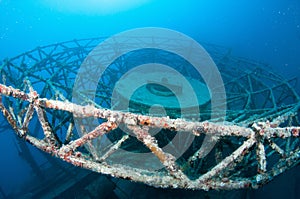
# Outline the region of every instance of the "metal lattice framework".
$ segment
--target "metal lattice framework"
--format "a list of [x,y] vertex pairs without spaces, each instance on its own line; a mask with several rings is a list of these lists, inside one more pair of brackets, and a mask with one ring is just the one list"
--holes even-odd
[[[163,117],[155,117],[142,112],[138,113],[118,111],[111,108],[110,102],[114,85],[123,74],[134,66],[141,64],[141,60],[160,62],[172,66],[182,74],[201,80],[184,60],[175,58],[163,51],[155,52],[150,50],[132,52],[117,59],[114,63],[114,67],[109,67],[98,83],[95,102],[86,97],[86,93],[78,92],[81,100],[78,104],[71,103],[74,82],[79,68],[84,59],[93,48],[105,38],[93,38],[95,39],[76,40],[40,47],[10,59],[4,60],[1,67],[2,81],[0,85],[1,101],[0,107],[3,114],[18,136],[40,149],[77,166],[83,167],[97,172],[144,183],[158,187],[165,187],[195,189],[238,189],[248,187],[256,188],[268,182],[281,173],[299,163],[299,120],[300,99],[294,88],[295,79],[288,81],[271,71],[267,65],[246,59],[232,57],[228,49],[213,45],[203,45],[214,60],[222,74],[227,96],[227,107],[226,122],[219,123],[218,118],[210,119],[210,110],[201,113],[201,121],[193,121],[188,119]],[[117,149],[125,149],[139,152],[145,149],[152,152],[156,158],[164,167],[159,170],[139,168],[132,166],[130,157],[125,157],[124,163],[114,163],[113,159],[120,156]],[[176,134],[189,134],[196,137],[181,158],[175,159],[176,148],[170,151],[164,151],[161,142],[171,142],[169,136]],[[203,156],[201,148],[203,137],[208,135],[217,142],[209,154]],[[92,129],[85,128],[85,124],[95,117],[100,124],[95,124]],[[152,128],[161,128],[161,136],[154,136],[150,134]],[[102,145],[101,140],[110,138],[111,144]],[[121,130],[120,126],[131,132],[130,135]],[[5,131],[6,126],[2,121],[1,132]],[[79,125],[75,129],[75,120]],[[77,132],[78,127],[83,133]],[[87,81],[82,79],[82,85]],[[103,57],[108,53],[104,51]]]

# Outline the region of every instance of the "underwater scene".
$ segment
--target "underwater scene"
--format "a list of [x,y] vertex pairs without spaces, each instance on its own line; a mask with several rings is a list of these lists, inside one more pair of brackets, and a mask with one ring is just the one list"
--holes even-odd
[[0,0],[0,152],[1,156],[0,175],[0,199],[82,198],[86,199],[101,198],[119,199],[176,198],[234,199],[239,198],[300,198],[300,57],[300,0],[251,1],[223,0],[191,0],[187,1],[155,0],[22,0]]

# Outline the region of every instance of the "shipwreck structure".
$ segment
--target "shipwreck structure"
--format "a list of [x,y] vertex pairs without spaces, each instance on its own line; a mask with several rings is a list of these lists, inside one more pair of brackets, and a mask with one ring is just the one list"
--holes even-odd
[[[122,75],[137,65],[152,62],[168,64],[192,81],[195,86],[203,87],[204,83],[189,67],[188,63],[165,52],[148,49],[129,53],[119,58],[105,71],[105,75],[99,80],[95,100],[90,100],[84,92],[73,90],[77,71],[87,55],[103,38],[91,38],[93,39],[74,40],[36,48],[12,58],[4,60],[0,68],[1,78],[0,90],[1,96],[0,108],[4,116],[18,136],[38,148],[71,164],[104,174],[139,182],[158,187],[207,190],[214,189],[240,189],[249,187],[256,188],[272,180],[276,176],[299,163],[300,159],[299,136],[300,128],[299,118],[300,98],[294,87],[296,79],[287,80],[273,72],[269,66],[258,62],[242,58],[233,57],[227,48],[208,44],[203,45],[217,65],[224,82],[227,107],[225,121],[221,121],[218,117],[211,118],[209,94],[202,90],[206,96],[199,105],[191,104],[185,108],[201,107],[201,114],[198,120],[194,120],[195,116],[181,115],[177,108],[166,103],[166,113],[162,116],[151,114],[148,109],[155,102],[146,100],[156,96],[172,99],[175,94],[157,84],[163,82],[174,87],[178,93],[182,92],[182,87],[172,80],[160,79],[149,80],[149,84],[139,91],[153,97],[139,98],[140,94],[130,99],[129,110],[123,110],[111,104],[114,89]],[[123,156],[124,151],[153,157],[148,162],[139,160],[138,167],[132,163],[137,160],[129,155]],[[188,144],[185,151],[178,156],[173,137],[182,146]],[[204,141],[206,137],[214,143],[213,148],[207,151]],[[123,94],[123,88],[116,91],[120,99],[128,97]],[[74,92],[80,100],[75,103],[71,101]],[[159,129],[156,134],[152,134],[153,129]],[[190,144],[185,139],[192,137]],[[155,164],[161,167],[156,170]],[[103,57],[107,53],[103,50]],[[86,80],[81,78],[82,84]]]

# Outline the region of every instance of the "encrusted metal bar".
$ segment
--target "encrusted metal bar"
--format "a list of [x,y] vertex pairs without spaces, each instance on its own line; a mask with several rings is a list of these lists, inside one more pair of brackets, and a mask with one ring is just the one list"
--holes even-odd
[[28,127],[29,123],[33,116],[34,111],[34,107],[32,103],[30,103],[27,109],[27,111],[25,115],[22,127],[23,130],[24,128],[24,132],[27,132],[28,131]]
[[[100,159],[99,158],[97,154],[97,152],[95,148],[92,143],[92,140],[93,139],[89,140],[84,144],[86,145],[84,145],[91,154],[92,157],[96,160]],[[79,124],[80,131],[81,131],[83,135],[89,134],[88,133],[83,124]],[[100,136],[96,136],[99,137],[103,135],[98,135]]]
[[[2,113],[7,120],[8,122],[12,127],[15,131],[15,132],[19,133],[19,129],[18,129],[16,120],[14,120],[13,116],[11,114],[5,107],[2,102],[2,97],[0,94],[0,108],[2,112]],[[21,135],[23,134],[19,135],[19,136],[23,136]]]
[[208,122],[194,122],[188,121],[181,119],[171,119],[167,117],[154,117],[148,116],[122,112],[105,109],[96,108],[93,106],[88,105],[86,106],[82,106],[68,102],[64,102],[55,100],[40,99],[42,107],[53,109],[67,111],[73,114],[77,117],[97,117],[122,123],[129,125],[143,125],[153,127],[168,129],[178,131],[192,132],[194,135],[198,136],[203,133],[204,134],[210,134],[216,136],[236,136],[249,137],[254,133],[251,129],[238,126],[235,125],[231,126],[226,126],[212,123]]
[[266,156],[264,146],[262,142],[264,140],[259,140],[257,143],[257,147],[256,154],[258,162],[258,171],[259,173],[263,173],[266,172]]
[[67,130],[66,136],[65,143],[69,143],[72,138],[73,134],[74,126],[74,122],[70,122]]
[[92,131],[82,136],[82,137],[75,140],[69,144],[68,148],[73,151],[79,147],[82,146],[87,143],[87,142],[92,140],[100,136],[110,132],[112,130],[116,128],[117,128],[117,124],[112,122],[106,122],[101,124]]
[[267,142],[269,142],[270,147],[274,150],[282,156],[280,157],[285,157],[286,155],[285,156],[285,151],[282,149],[275,143],[270,139],[267,139]]
[[164,152],[158,145],[157,140],[148,133],[148,127],[141,128],[140,126],[136,126],[128,125],[128,128],[132,130],[136,135],[139,140],[143,142],[160,161],[166,168],[174,178],[177,178],[182,180],[187,181],[187,176],[180,170],[179,169],[175,162],[177,160],[176,159],[172,154]]
[[200,159],[206,156],[207,155],[206,152],[211,150],[208,149],[211,147],[209,144],[213,143],[219,139],[215,136],[210,136],[209,139],[210,139],[208,143],[208,144],[203,147],[202,147],[195,152],[188,160],[188,163],[192,165],[197,159]]
[[210,179],[216,177],[223,169],[228,167],[230,164],[234,163],[235,160],[247,153],[248,149],[252,147],[253,144],[255,144],[255,139],[252,137],[246,141],[236,150],[229,156],[219,163],[208,172],[200,177],[201,178],[197,179],[197,183],[204,183]]
[[119,141],[109,148],[109,150],[99,158],[96,160],[102,162],[115,152],[118,148],[119,149],[123,142],[125,142],[129,137],[129,135],[124,135]]
[[24,92],[18,89],[12,88],[10,85],[9,87],[2,84],[0,84],[0,92],[2,95],[9,96],[23,100],[29,100],[30,97]]
[[47,116],[45,112],[41,107],[35,106],[34,107],[36,111],[40,122],[45,136],[46,141],[50,143],[53,147],[56,147],[57,144],[61,144],[57,142],[59,141],[58,140],[57,137],[54,133],[48,121]]

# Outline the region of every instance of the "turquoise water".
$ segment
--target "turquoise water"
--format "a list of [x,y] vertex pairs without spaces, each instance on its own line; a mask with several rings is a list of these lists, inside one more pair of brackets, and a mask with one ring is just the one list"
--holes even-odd
[[[300,0],[268,0],[264,1],[256,0],[230,0],[226,1],[220,0],[205,1],[201,0],[180,1],[162,0],[144,0],[140,1],[120,0],[111,1],[99,0],[76,1],[42,0],[0,0],[0,60],[14,56],[33,49],[36,47],[74,39],[109,36],[134,28],[151,27],[163,27],[184,33],[199,42],[213,43],[230,48],[233,55],[260,61],[271,65],[273,69],[287,78],[300,76]],[[7,132],[0,132],[0,152],[1,156],[0,187],[3,193],[7,196],[20,190],[28,189],[28,182],[37,177],[33,175],[31,167],[24,159],[15,137],[9,129]],[[295,177],[289,182],[289,177],[283,177],[278,185],[274,185],[272,188],[291,183],[289,187],[299,187],[300,179],[292,173],[286,174]],[[267,190],[253,193],[253,196],[261,197],[265,194],[273,194],[272,196],[283,196],[278,193],[284,189]],[[41,165],[47,160],[33,147],[29,148],[35,155],[36,160]],[[191,197],[191,192],[180,193],[182,197]],[[292,196],[299,196],[300,193],[295,191]],[[286,191],[286,194],[291,194],[291,191]],[[29,193],[26,197],[31,198]],[[175,193],[170,193],[173,197]]]

